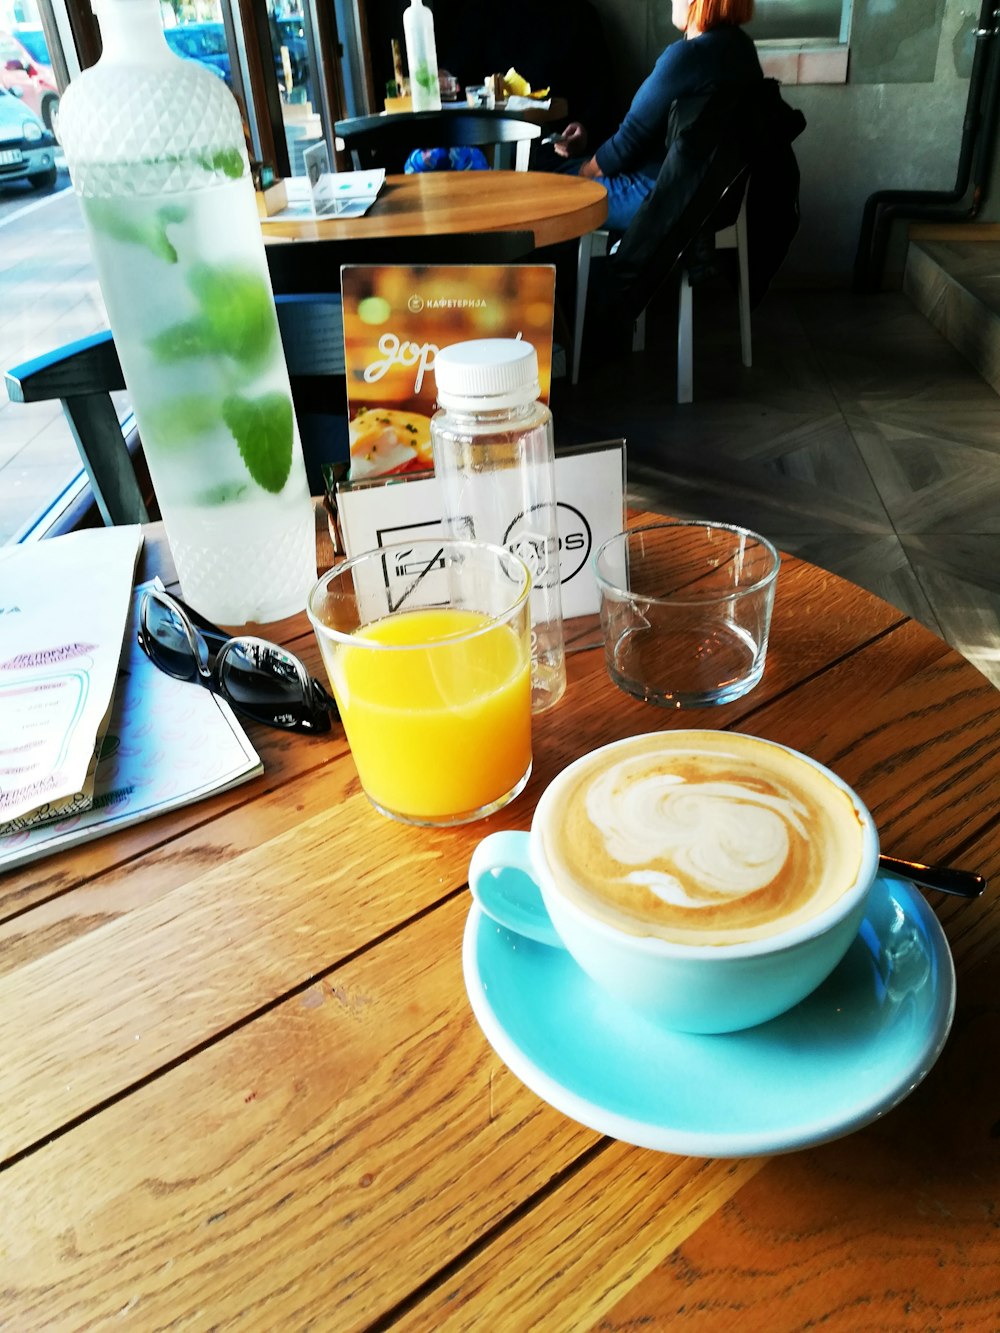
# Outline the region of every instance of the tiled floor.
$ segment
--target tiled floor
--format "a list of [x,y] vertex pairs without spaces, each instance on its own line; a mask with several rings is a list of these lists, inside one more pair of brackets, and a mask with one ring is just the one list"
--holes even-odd
[[[666,298],[650,314],[647,352],[633,356],[622,338],[599,334],[606,324],[591,310],[581,384],[556,381],[553,396],[557,443],[568,444],[625,434],[628,440],[631,499],[651,509],[736,521],[759,529],[779,544],[867,587],[938,631],[1000,686],[1000,399],[901,294],[771,292],[753,317],[754,367],[741,368],[734,298],[722,291],[698,291],[695,302],[695,402],[681,407],[674,402],[672,303]],[[103,326],[103,308],[73,198],[66,194],[0,229],[0,285],[4,314],[0,339],[0,369]],[[0,394],[0,543],[13,536],[32,504],[41,504],[75,465],[75,451],[57,406],[12,406]]]
[[665,298],[650,326],[648,351],[633,355],[626,347],[590,348],[577,390],[558,382],[552,399],[558,440],[567,443],[622,434],[628,439],[630,497],[652,510],[738,522],[763,532],[781,546],[857,582],[911,614],[949,640],[1000,687],[1000,398],[898,293],[863,297],[842,293],[771,292],[753,317],[754,367],[746,371],[740,364],[735,300],[726,292],[704,291],[695,294],[695,402],[681,407],[674,402],[672,304]]

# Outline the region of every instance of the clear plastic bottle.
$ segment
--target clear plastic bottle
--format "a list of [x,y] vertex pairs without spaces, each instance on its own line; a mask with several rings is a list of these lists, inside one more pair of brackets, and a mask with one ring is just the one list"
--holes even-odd
[[440,409],[430,422],[434,463],[441,491],[446,526],[453,536],[491,542],[509,547],[524,559],[532,573],[532,709],[539,713],[558,701],[566,687],[561,597],[560,547],[556,504],[552,416],[539,397],[537,356],[533,346],[517,339],[485,339],[454,344],[437,353],[434,368]]
[[412,111],[437,110],[442,109],[433,13],[419,0],[413,0],[402,15],[407,56]]
[[102,0],[99,8],[104,51],[98,63],[74,80],[60,103],[59,134],[82,210],[112,330],[185,599],[210,619],[229,625],[275,620],[303,609],[316,572],[314,523],[239,111],[225,84],[195,62],[175,57],[164,40],[157,0]]

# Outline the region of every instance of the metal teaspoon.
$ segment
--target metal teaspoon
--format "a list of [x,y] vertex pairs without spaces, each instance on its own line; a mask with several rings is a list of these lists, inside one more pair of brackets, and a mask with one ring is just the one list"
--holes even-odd
[[932,866],[880,854],[880,868],[910,879],[918,885],[952,895],[970,899],[980,896],[987,887],[987,881],[983,876],[971,871],[938,865]]

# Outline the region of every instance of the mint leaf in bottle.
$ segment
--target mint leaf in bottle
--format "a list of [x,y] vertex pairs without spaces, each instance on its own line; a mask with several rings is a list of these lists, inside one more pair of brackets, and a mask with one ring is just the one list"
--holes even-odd
[[254,480],[267,491],[277,493],[282,490],[290,474],[293,454],[293,416],[291,399],[280,392],[270,392],[253,399],[237,394],[229,395],[222,403],[223,419],[236,441],[245,464]]
[[272,295],[266,282],[255,272],[237,267],[198,265],[189,273],[188,284],[201,307],[207,345],[210,350],[220,352],[249,367],[256,367],[268,357],[277,334],[276,320]]
[[106,233],[121,242],[143,246],[156,256],[171,264],[177,263],[179,255],[166,233],[166,226],[185,221],[188,211],[180,205],[164,205],[151,215],[137,217],[123,211],[116,200],[87,199],[84,204],[89,222],[95,228]]
[[187,442],[209,433],[218,426],[220,411],[218,398],[205,394],[190,394],[167,399],[154,406],[147,408],[144,420],[144,438],[151,433],[161,447],[166,448],[181,442]]
[[200,319],[170,326],[148,340],[148,345],[155,358],[162,363],[169,364],[182,360],[201,356],[212,350],[209,345],[205,324]]
[[213,150],[215,151],[199,155],[198,160],[200,164],[210,171],[220,171],[231,179],[240,179],[243,174],[243,154],[235,148]]
[[195,318],[168,327],[150,339],[148,345],[157,360],[169,364],[183,359],[222,354],[250,370],[258,369],[271,355],[277,332],[273,301],[268,285],[257,273],[237,267],[198,265],[188,275],[187,281],[201,309]]

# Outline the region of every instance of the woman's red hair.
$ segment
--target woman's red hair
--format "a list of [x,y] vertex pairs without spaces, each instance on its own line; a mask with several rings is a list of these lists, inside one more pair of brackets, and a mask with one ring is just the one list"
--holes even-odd
[[741,25],[750,21],[753,15],[753,0],[693,0],[688,15],[689,27],[696,27],[703,32],[719,26],[730,25]]

